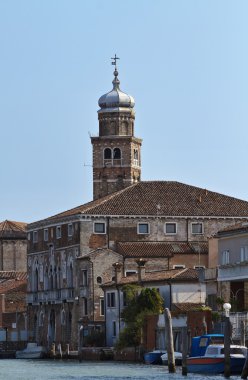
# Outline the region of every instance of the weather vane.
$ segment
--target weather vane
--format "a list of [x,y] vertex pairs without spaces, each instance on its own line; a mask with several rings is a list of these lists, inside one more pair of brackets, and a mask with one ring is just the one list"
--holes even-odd
[[117,65],[117,60],[120,59],[120,58],[116,56],[116,53],[114,58],[111,58],[111,60],[115,61],[110,63],[113,65],[115,65],[115,69],[117,69],[116,63]]

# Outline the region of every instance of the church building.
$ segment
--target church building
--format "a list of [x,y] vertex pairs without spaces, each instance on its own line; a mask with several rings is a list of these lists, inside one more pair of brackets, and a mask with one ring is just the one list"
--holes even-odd
[[[122,276],[134,275],[137,271],[137,260],[143,259],[147,262],[145,268],[147,272],[175,269],[209,267],[207,239],[220,229],[248,219],[248,202],[197,187],[172,181],[141,181],[141,139],[135,136],[135,118],[133,97],[121,91],[115,57],[114,61],[115,67],[112,91],[100,97],[98,114],[99,124],[99,136],[91,138],[93,153],[93,201],[28,225],[28,296],[29,338],[50,348],[51,343],[62,344],[62,349],[68,343],[71,349],[77,349],[78,339],[78,328],[82,323],[89,342],[91,336],[98,337],[97,345],[104,344],[104,327],[106,307],[103,296],[102,285],[115,279],[114,263],[121,263]],[[110,298],[108,307],[114,307]]]

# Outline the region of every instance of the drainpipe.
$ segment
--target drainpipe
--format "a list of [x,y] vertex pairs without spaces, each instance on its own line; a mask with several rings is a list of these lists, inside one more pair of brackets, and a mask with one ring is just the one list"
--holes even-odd
[[172,292],[171,281],[169,281],[169,294],[170,292],[169,301],[169,310],[171,310],[172,304]]
[[186,220],[187,230],[186,234],[187,238],[187,243],[188,241],[188,233],[189,223],[189,219],[187,218]]
[[92,316],[93,314],[93,324],[95,320],[94,316],[95,312],[94,306],[95,307],[94,289],[94,266],[93,262],[89,259],[90,265],[91,263],[92,273],[92,293],[93,305],[92,310],[93,312]]
[[110,240],[109,235],[109,231],[110,219],[111,218],[107,217],[107,247],[109,250],[109,242]]

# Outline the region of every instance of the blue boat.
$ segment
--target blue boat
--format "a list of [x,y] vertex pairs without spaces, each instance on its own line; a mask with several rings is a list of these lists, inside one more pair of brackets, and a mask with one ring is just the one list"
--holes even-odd
[[[225,362],[224,351],[224,344],[212,344],[207,347],[203,356],[191,356],[187,358],[187,368],[189,373],[219,374],[224,373],[224,366]],[[246,346],[230,345],[230,370],[232,374],[241,374],[243,368],[246,360],[247,350]]]
[[159,350],[155,350],[144,354],[144,360],[145,364],[162,364],[162,360],[161,356],[166,352],[164,351]]

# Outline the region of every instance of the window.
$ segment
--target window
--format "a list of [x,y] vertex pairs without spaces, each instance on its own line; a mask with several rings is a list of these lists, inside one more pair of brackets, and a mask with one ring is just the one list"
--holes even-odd
[[113,321],[112,323],[113,333],[113,337],[116,337],[116,321]]
[[104,151],[104,159],[112,159],[112,150],[110,148],[106,148]]
[[203,234],[203,223],[192,223],[192,234]]
[[82,299],[83,303],[83,315],[88,315],[88,302],[87,298],[84,298]]
[[70,224],[68,224],[68,236],[72,236],[73,234],[73,226],[70,222]]
[[177,227],[176,223],[165,223],[165,233],[168,234],[176,234],[177,232]]
[[48,229],[44,229],[44,241],[48,241]]
[[224,265],[229,264],[229,250],[224,250],[222,253],[221,260],[221,264]]
[[115,293],[113,292],[109,292],[111,293],[107,293],[107,306],[110,307],[115,307]]
[[181,265],[180,264],[176,265],[173,265],[173,269],[185,269],[185,265]]
[[138,234],[149,234],[149,224],[147,223],[139,223],[138,226]]
[[33,231],[33,243],[34,243],[38,242],[38,231]]
[[119,148],[114,148],[113,154],[113,158],[116,159],[121,159],[121,152]]
[[56,229],[56,237],[57,239],[61,238],[61,226],[57,226]]
[[100,298],[100,316],[104,316],[105,314],[105,307],[104,298]]
[[96,278],[98,284],[102,284],[102,280],[101,276],[97,276],[97,280]]
[[88,275],[87,270],[81,270],[81,285],[83,286],[87,286],[88,284]]
[[135,270],[126,270],[125,273],[126,277],[131,276],[136,274],[138,272]]
[[241,257],[240,261],[242,262],[244,261],[248,261],[248,246],[243,246],[245,247],[241,247]]
[[99,234],[103,234],[107,233],[105,231],[105,223],[103,223],[95,222],[94,225],[94,233]]

